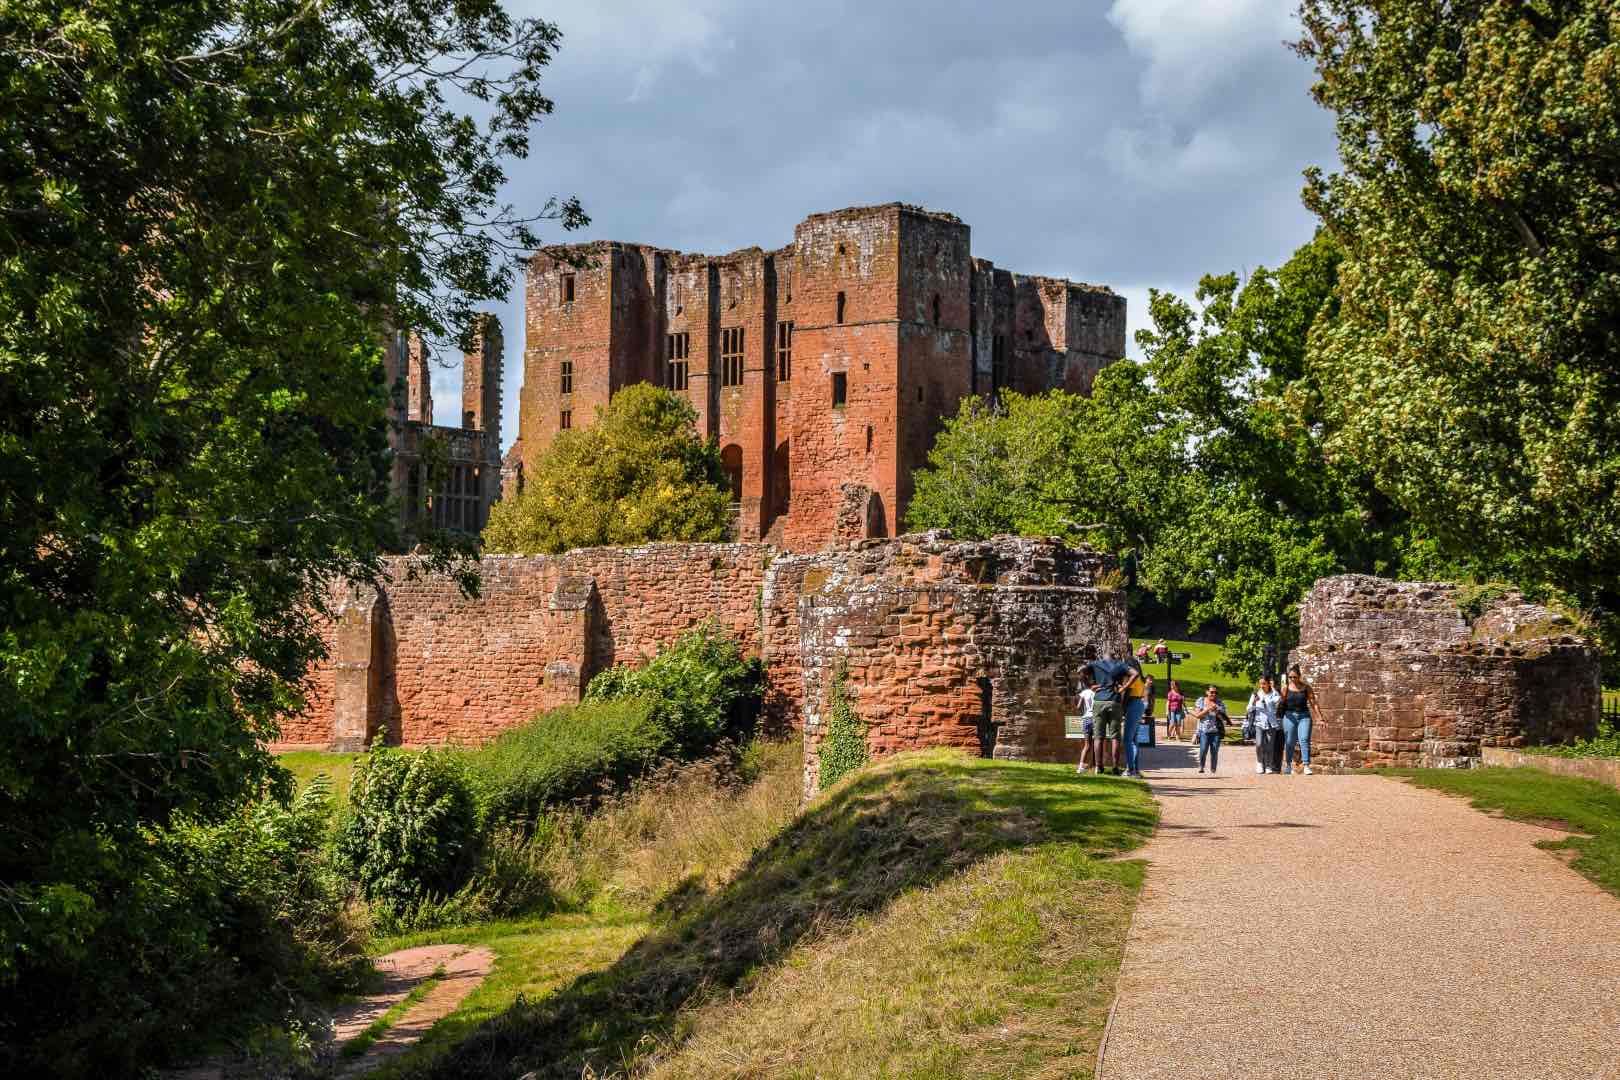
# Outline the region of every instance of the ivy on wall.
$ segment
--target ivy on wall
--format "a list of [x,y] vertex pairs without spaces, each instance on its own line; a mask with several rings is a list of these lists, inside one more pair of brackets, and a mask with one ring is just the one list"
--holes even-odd
[[854,710],[847,686],[847,667],[841,664],[834,677],[830,688],[827,730],[818,750],[819,782],[822,790],[826,790],[844,776],[867,764],[866,726]]

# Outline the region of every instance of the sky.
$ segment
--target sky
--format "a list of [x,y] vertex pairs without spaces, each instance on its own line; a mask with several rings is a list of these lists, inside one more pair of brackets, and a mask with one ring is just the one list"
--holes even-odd
[[[1299,202],[1303,168],[1335,163],[1332,117],[1309,98],[1310,68],[1284,46],[1297,35],[1294,0],[897,0],[765,2],[760,0],[507,0],[510,11],[556,22],[565,35],[544,84],[556,110],[533,133],[529,158],[509,163],[506,199],[519,210],[538,209],[550,195],[579,195],[593,221],[585,231],[546,231],[546,242],[610,239],[718,254],[749,245],[781,247],[805,215],[848,206],[900,201],[954,213],[971,227],[972,252],[1010,270],[1109,285],[1127,298],[1131,333],[1145,325],[1149,288],[1189,295],[1200,275],[1278,265],[1311,235],[1315,222]],[[506,332],[503,443],[516,438],[523,343],[520,276],[506,304],[494,306]],[[460,393],[459,361],[434,373],[440,422],[451,422]]]

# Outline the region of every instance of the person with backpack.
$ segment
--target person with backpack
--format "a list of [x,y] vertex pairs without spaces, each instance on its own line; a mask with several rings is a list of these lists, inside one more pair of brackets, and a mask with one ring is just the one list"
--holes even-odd
[[1282,735],[1279,711],[1281,696],[1274,690],[1270,677],[1262,676],[1249,700],[1245,715],[1256,730],[1256,774],[1278,773],[1277,763],[1280,759],[1279,747]]
[[1199,746],[1199,774],[1204,773],[1207,759],[1210,774],[1215,774],[1218,766],[1219,749],[1224,738],[1228,717],[1226,706],[1221,700],[1217,686],[1209,685],[1194,712],[1195,730]]

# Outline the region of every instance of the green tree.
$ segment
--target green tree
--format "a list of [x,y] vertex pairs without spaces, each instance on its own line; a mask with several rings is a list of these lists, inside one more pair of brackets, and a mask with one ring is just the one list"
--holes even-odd
[[730,495],[717,447],[697,434],[695,410],[682,395],[640,382],[617,392],[589,428],[561,431],[526,473],[525,488],[518,497],[495,504],[483,537],[486,551],[514,553],[555,553],[579,547],[659,541],[720,541],[728,536]]
[[[40,1049],[77,1016],[117,1012],[172,1017],[171,1035],[220,1005],[181,993],[215,945],[184,913],[163,848],[141,838],[171,821],[219,822],[239,814],[266,786],[285,794],[264,748],[280,715],[299,706],[330,586],[379,573],[378,553],[397,541],[388,499],[382,339],[391,325],[417,327],[443,338],[467,321],[477,301],[504,295],[513,269],[506,250],[534,243],[528,220],[498,204],[504,159],[525,153],[530,127],[550,109],[538,79],[558,41],[556,28],[536,20],[511,19],[494,0],[14,0],[0,7],[0,1070],[75,1069],[150,1052],[138,1039],[76,1045],[73,1066]],[[441,545],[426,562],[450,568],[455,553]],[[545,213],[576,223],[575,202]],[[479,120],[451,105],[452,94],[475,105]]]
[[1321,383],[1326,452],[1336,461],[1355,463],[1422,525],[1441,559],[1556,587],[1610,614],[1620,609],[1620,188],[1620,32],[1613,3],[1485,0],[1439,5],[1421,0],[1305,0],[1299,52],[1316,67],[1315,98],[1336,114],[1341,172],[1310,171],[1304,196],[1344,248],[1339,317],[1310,340],[1310,362]]

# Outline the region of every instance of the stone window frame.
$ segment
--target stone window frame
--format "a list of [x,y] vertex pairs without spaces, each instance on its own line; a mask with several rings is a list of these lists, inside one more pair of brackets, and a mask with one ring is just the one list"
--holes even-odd
[[843,291],[839,291],[836,296],[835,322],[840,325],[845,324],[846,318],[847,294]]
[[848,379],[847,372],[832,372],[832,408],[841,410],[847,406],[848,394]]
[[562,409],[559,415],[559,430],[570,430],[572,427],[572,409]]
[[561,359],[560,364],[560,393],[565,395],[573,393],[573,359]]
[[689,359],[690,333],[686,331],[666,333],[666,355],[665,384],[666,388],[675,391],[685,391],[689,384]]
[[795,323],[790,320],[777,322],[777,361],[779,382],[790,382],[792,366],[792,340]]
[[568,306],[574,304],[576,297],[576,275],[572,273],[565,273],[561,275],[559,296],[561,305]]
[[721,364],[721,387],[732,387],[741,386],[743,382],[745,334],[742,326],[721,328],[720,360]]

